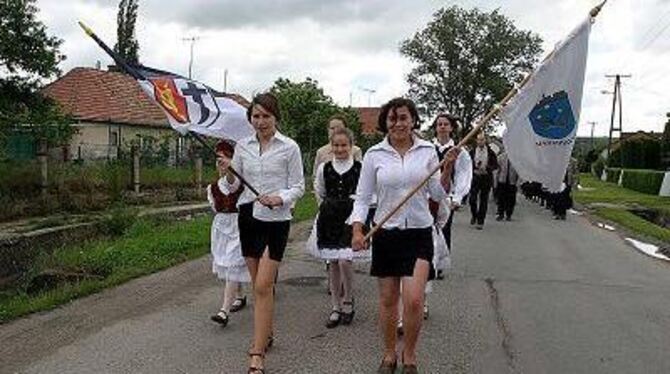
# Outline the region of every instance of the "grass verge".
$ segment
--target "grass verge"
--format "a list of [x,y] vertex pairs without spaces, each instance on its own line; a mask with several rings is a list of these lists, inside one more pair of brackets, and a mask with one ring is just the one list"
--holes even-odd
[[[198,217],[190,221],[170,221],[145,218],[140,219],[129,225],[121,225],[116,221],[130,222],[130,218],[120,212],[116,212],[107,224],[110,234],[116,237],[91,241],[86,243],[69,245],[38,257],[30,270],[22,276],[15,288],[0,292],[0,324],[31,313],[52,309],[77,298],[92,294],[135,278],[165,269],[185,261],[197,258],[209,253],[211,216]],[[317,207],[313,194],[306,194],[296,205],[294,213],[294,222],[311,219],[315,216]]]
[[[670,216],[670,198],[645,194],[623,188],[615,184],[603,182],[589,174],[581,174],[580,183],[584,189],[578,191],[573,195],[576,201],[592,208],[592,212],[599,217],[614,223],[636,234],[670,244],[670,230],[650,222],[630,212],[628,208],[641,207],[660,211]],[[614,205],[605,207],[594,205],[598,203],[605,203]]]
[[647,221],[624,209],[616,208],[602,208],[598,207],[593,211],[597,216],[615,223],[635,233],[668,243],[670,243],[670,231]]

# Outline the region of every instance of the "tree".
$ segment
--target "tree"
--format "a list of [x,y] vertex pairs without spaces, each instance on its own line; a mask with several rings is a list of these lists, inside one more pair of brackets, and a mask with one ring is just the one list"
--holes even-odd
[[280,104],[282,121],[279,126],[281,132],[295,140],[300,145],[306,170],[312,170],[312,163],[317,149],[328,142],[328,138],[326,125],[329,117],[339,114],[345,117],[348,127],[355,133],[357,145],[365,149],[375,140],[361,136],[361,126],[357,110],[350,108],[341,108],[318,86],[318,81],[308,78],[302,82],[293,82],[288,79],[278,78],[271,89],[271,92],[276,95]]
[[34,0],[2,0],[0,4],[0,73],[0,144],[0,150],[4,150],[4,145],[11,132],[19,130],[30,133],[34,139],[46,140],[50,144],[57,144],[69,139],[73,131],[66,118],[52,100],[41,95],[39,91],[43,80],[56,76],[61,73],[57,65],[66,58],[58,51],[63,40],[47,34],[46,26],[35,18],[38,10]]
[[125,62],[136,65],[139,64],[139,45],[135,35],[135,27],[138,7],[137,0],[122,0],[119,4],[119,9],[117,15],[117,42],[114,47],[115,52],[117,52]]
[[507,94],[515,82],[520,80],[524,72],[528,72],[538,61],[542,40],[538,35],[517,29],[511,20],[507,18],[496,10],[489,13],[476,9],[466,10],[455,6],[438,10],[426,27],[411,38],[402,42],[400,52],[416,64],[406,79],[410,85],[409,96],[417,102],[423,114],[431,116],[441,111],[446,111],[459,117],[464,125],[462,131],[467,132],[472,127],[473,121],[482,116]]

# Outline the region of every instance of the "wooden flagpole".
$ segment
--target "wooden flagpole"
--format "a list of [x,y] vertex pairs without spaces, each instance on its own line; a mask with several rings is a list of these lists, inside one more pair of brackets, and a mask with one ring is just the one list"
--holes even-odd
[[[521,88],[525,86],[533,75],[534,72],[531,72],[515,87],[510,90],[506,96],[488,112],[456,146],[449,151],[450,152],[460,148],[464,145],[476,134],[487,125],[490,120],[501,111],[504,106],[518,93]],[[420,189],[424,187],[429,180],[437,171],[441,169],[448,159],[446,156],[423,180],[423,181],[409,192],[398,204],[395,208],[384,216],[376,226],[372,227],[364,239],[366,242],[373,236],[376,231],[402,208],[413,195],[417,193]],[[596,17],[608,0],[604,0],[602,3],[592,9],[589,14],[593,20]],[[546,60],[553,55],[553,51],[542,61]]]

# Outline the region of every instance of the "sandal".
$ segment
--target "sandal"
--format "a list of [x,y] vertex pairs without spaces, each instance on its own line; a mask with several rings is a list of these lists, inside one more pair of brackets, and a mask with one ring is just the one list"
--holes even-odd
[[211,315],[211,320],[221,325],[221,327],[225,327],[228,323],[229,321],[228,314],[225,310],[221,309],[218,313],[212,316]]
[[341,311],[333,309],[330,314],[326,326],[329,329],[337,327],[342,321],[342,315]]
[[247,298],[248,297],[245,296],[241,297],[237,297],[232,304],[230,310],[231,314],[239,311],[245,307],[247,303]]
[[[248,370],[247,374],[265,374],[265,369],[261,367],[254,366],[250,364]],[[260,359],[264,359],[264,353],[258,352],[253,352],[249,351],[247,355],[251,358],[257,356],[262,358]]]

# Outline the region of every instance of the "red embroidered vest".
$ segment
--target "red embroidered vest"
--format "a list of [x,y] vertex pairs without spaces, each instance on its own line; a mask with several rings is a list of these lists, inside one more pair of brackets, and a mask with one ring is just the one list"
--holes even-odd
[[237,213],[238,211],[236,205],[239,198],[245,187],[241,186],[236,191],[230,194],[224,194],[218,186],[218,182],[213,182],[215,183],[210,184],[210,189],[213,197],[214,203],[214,210],[218,213]]

